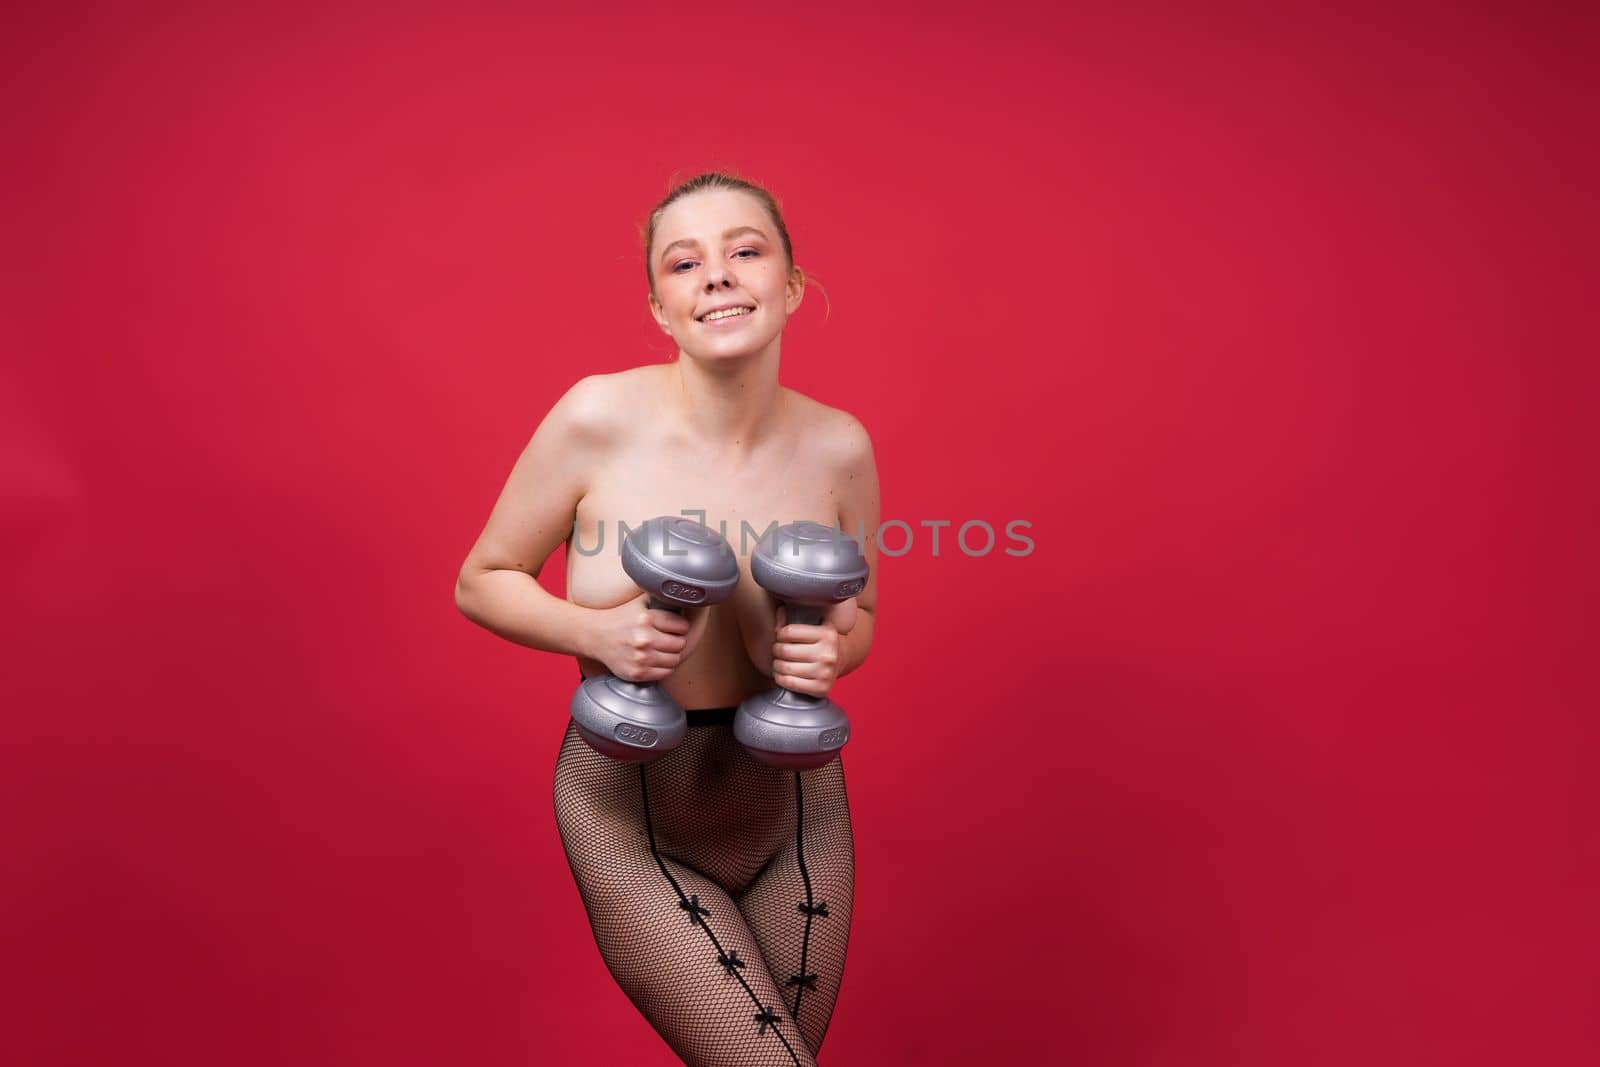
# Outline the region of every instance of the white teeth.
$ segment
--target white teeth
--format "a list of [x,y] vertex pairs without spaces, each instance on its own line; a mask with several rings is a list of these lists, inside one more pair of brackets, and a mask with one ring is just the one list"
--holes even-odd
[[746,308],[731,308],[710,313],[704,317],[702,321],[713,321],[718,319],[746,314],[752,309]]

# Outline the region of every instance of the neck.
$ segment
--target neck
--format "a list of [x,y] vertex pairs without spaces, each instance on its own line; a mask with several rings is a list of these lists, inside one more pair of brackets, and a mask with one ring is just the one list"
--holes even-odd
[[690,432],[705,443],[747,449],[754,446],[771,427],[780,400],[780,386],[778,381],[779,345],[776,339],[765,350],[744,358],[706,363],[680,353],[671,370],[676,387],[678,414]]

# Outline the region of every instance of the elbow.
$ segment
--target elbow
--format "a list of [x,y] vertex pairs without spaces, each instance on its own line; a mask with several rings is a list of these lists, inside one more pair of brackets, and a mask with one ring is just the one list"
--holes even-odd
[[453,595],[456,608],[468,619],[475,621],[474,607],[476,602],[474,586],[468,571],[464,568],[458,575],[455,583]]

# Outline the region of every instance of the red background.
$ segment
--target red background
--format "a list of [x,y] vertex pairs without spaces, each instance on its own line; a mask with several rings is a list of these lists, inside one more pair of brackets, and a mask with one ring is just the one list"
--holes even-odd
[[881,619],[872,660],[837,689],[857,726],[848,755],[860,881],[849,965],[825,1063],[1477,1064],[1593,1058],[1596,865],[1590,539],[1594,331],[1576,315],[1594,287],[1594,21],[1560,7],[1303,14],[1241,9],[871,14],[809,5],[793,20],[714,5],[538,18],[511,10],[126,14],[62,8],[8,16],[0,65],[6,156],[0,320],[6,573],[3,1059],[19,1064],[668,1064],[673,1058],[604,972],[559,847],[549,791],[574,665],[502,642],[458,616],[452,581],[516,455],[552,401],[579,376],[671,357],[646,315],[636,227],[673,177],[728,166],[776,190],[815,288],[785,337],[785,382],[857,413],[875,436],[886,518],[1032,522],[1033,555],[971,559],[927,540],[881,566]]

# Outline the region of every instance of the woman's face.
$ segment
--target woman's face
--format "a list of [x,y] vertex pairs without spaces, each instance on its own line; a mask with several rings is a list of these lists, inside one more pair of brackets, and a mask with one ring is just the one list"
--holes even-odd
[[[650,257],[657,290],[650,300],[651,314],[685,354],[700,359],[720,360],[759,354],[776,345],[789,315],[799,307],[803,293],[803,278],[790,270],[776,228],[759,200],[738,190],[716,189],[689,194],[669,205],[659,220]],[[714,312],[732,307],[735,311],[708,318]]]

